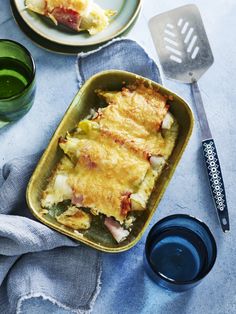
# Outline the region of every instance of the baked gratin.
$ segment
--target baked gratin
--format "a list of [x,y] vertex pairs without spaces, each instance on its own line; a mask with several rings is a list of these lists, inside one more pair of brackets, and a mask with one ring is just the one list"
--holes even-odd
[[88,31],[90,35],[96,34],[104,29],[109,25],[110,17],[116,14],[116,12],[108,9],[106,10],[103,9],[92,0],[25,0],[25,4],[27,9],[41,15],[45,16],[50,19],[56,25],[61,24],[77,32],[84,31],[84,30]]
[[80,121],[74,130],[59,140],[59,145],[64,154],[54,170],[43,193],[41,203],[43,210],[43,214],[50,214],[55,205],[66,202],[67,206],[63,211],[53,215],[60,224],[81,232],[90,228],[94,216],[100,215],[102,221],[109,230],[118,243],[122,241],[129,235],[137,215],[142,211],[146,210],[149,198],[157,179],[166,165],[174,147],[178,134],[178,125],[174,116],[168,111],[172,100],[161,94],[151,86],[147,86],[141,83],[123,88],[121,91],[111,91],[97,90],[96,94],[107,105],[93,112],[91,117]]

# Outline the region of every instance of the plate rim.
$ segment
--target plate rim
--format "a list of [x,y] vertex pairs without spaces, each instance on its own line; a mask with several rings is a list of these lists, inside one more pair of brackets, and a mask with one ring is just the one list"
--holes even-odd
[[[102,46],[98,44],[97,45],[89,46],[71,46],[63,45],[53,42],[42,37],[33,31],[25,22],[20,15],[16,8],[14,0],[10,0],[10,6],[13,18],[20,30],[30,41],[38,47],[47,51],[51,53],[56,53],[60,55],[77,55],[78,53],[85,52],[89,52]],[[138,13],[138,14],[133,22],[121,35],[126,35],[133,27],[140,15],[140,9]],[[123,38],[119,36],[114,38],[114,39],[119,38]]]
[[109,35],[100,40],[98,40],[88,44],[84,43],[85,44],[80,44],[70,43],[62,41],[58,41],[52,38],[48,37],[44,34],[42,33],[24,18],[24,14],[23,16],[18,8],[17,0],[13,0],[16,9],[18,13],[22,19],[27,25],[30,29],[43,38],[48,40],[54,43],[70,47],[86,47],[98,45],[102,44],[120,35],[128,29],[132,24],[135,20],[136,18],[139,14],[142,6],[143,0],[136,0],[137,4],[137,5],[132,16],[130,20],[114,34],[113,35]]

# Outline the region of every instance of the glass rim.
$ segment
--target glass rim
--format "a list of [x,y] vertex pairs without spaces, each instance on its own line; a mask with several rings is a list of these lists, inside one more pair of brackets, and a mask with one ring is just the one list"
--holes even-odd
[[[217,248],[215,239],[212,233],[209,228],[204,222],[197,218],[191,215],[185,214],[172,214],[174,215],[170,215],[163,218],[153,225],[148,234],[145,245],[145,254],[147,261],[153,272],[163,280],[174,285],[180,285],[178,286],[197,283],[198,282],[202,279],[210,272],[214,265],[216,260],[217,254]],[[193,279],[185,281],[181,281],[172,279],[166,276],[160,272],[155,270],[154,269],[151,263],[150,258],[150,254],[146,251],[148,251],[148,246],[150,242],[152,235],[153,230],[163,223],[163,222],[172,220],[177,218],[183,218],[191,220],[200,225],[206,230],[207,234],[208,235],[212,245],[212,257],[206,271],[200,274],[200,275]],[[175,228],[174,226],[170,228]]]
[[30,53],[28,49],[18,42],[14,41],[15,40],[5,39],[0,39],[0,44],[4,42],[12,43],[13,44],[20,47],[29,58],[31,62],[32,68],[32,77],[30,81],[25,87],[23,91],[19,92],[16,94],[12,96],[8,97],[5,97],[1,98],[0,96],[0,101],[7,101],[12,100],[19,97],[20,96],[24,93],[30,88],[33,83],[35,79],[36,73],[36,65],[31,53]]

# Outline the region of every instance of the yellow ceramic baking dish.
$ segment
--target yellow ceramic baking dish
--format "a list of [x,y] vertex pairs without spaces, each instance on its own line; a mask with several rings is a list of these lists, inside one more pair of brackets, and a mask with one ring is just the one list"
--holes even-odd
[[[171,178],[178,163],[183,153],[191,134],[194,122],[191,110],[185,101],[180,97],[174,93],[160,85],[150,80],[125,71],[112,70],[100,72],[87,80],[75,97],[54,134],[47,148],[43,154],[29,182],[27,190],[27,199],[28,205],[35,217],[44,224],[56,230],[85,244],[102,251],[115,253],[127,250],[137,243],[143,234],[151,219]],[[76,232],[69,228],[61,225],[53,218],[49,215],[43,216],[40,212],[42,209],[40,203],[41,195],[47,184],[47,180],[56,164],[62,156],[62,152],[58,146],[58,140],[60,136],[64,137],[67,131],[72,129],[84,118],[89,114],[91,108],[95,109],[101,106],[95,91],[97,89],[116,90],[120,90],[124,82],[129,83],[133,83],[138,80],[140,80],[159,88],[160,93],[167,95],[172,95],[173,99],[170,110],[177,120],[179,124],[179,135],[173,152],[168,162],[168,166],[163,171],[157,181],[148,202],[147,208],[135,221],[132,231],[126,240],[118,244],[101,222],[99,216],[94,218],[91,227],[84,234]]]

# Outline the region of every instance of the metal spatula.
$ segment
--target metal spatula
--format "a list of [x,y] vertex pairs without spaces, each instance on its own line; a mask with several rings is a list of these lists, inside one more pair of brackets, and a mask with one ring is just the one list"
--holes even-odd
[[214,61],[209,43],[198,8],[194,5],[186,5],[153,17],[149,22],[149,26],[164,74],[169,78],[185,83],[190,83],[195,102],[198,117],[202,135],[202,147],[210,185],[213,200],[217,211],[221,226],[224,232],[229,231],[229,219],[225,192],[222,174],[218,157],[214,141],[211,134],[197,81],[213,63]]

